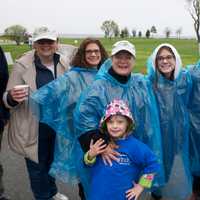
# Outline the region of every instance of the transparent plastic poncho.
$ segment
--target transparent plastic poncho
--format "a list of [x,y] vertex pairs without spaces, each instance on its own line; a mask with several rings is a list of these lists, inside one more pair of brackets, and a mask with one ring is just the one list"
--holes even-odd
[[[153,93],[150,82],[141,74],[131,74],[129,81],[125,84],[121,84],[108,73],[108,69],[110,68],[112,64],[111,60],[107,60],[103,65],[96,78],[92,85],[87,88],[81,95],[76,107],[74,114],[74,119],[76,130],[76,134],[77,138],[88,131],[98,129],[100,120],[104,113],[107,104],[108,104],[114,99],[122,99],[127,102],[134,117],[136,124],[134,135],[140,140],[147,144],[154,152],[157,156],[160,163],[162,167],[162,150],[160,134],[159,122],[155,99]],[[81,160],[83,155],[81,153],[77,163],[80,173],[80,178],[82,183],[85,184],[87,189],[89,179],[84,176],[87,172],[82,173],[84,166],[81,166]],[[163,176],[163,171],[161,166],[160,172],[157,175],[154,186],[162,185],[164,183]]]
[[77,67],[72,67],[71,70],[60,76],[55,80],[37,90],[31,95],[30,102],[33,112],[37,117],[39,121],[47,124],[55,131],[56,135],[55,147],[54,156],[54,160],[51,166],[50,173],[52,176],[64,182],[75,183],[79,182],[79,178],[78,176],[75,161],[76,163],[76,148],[75,148],[78,144],[75,137],[74,130],[73,119],[73,115],[74,109],[81,93],[86,87],[92,83],[94,79],[98,69]]
[[200,138],[200,59],[196,65],[187,66],[191,75],[193,83],[193,87],[190,99],[189,107],[190,115],[190,154],[191,168],[192,174],[196,176],[200,176],[200,144],[199,146]]
[[[148,73],[148,79],[151,81],[158,107],[162,140],[163,161],[165,173],[165,177],[166,183],[164,187],[159,189],[163,190],[162,191],[163,197],[167,197],[178,200],[182,200],[187,198],[191,191],[191,176],[189,166],[189,159],[188,155],[189,147],[189,116],[188,111],[189,97],[191,92],[192,86],[192,82],[191,77],[188,71],[182,68],[181,60],[179,55],[175,48],[168,44],[162,44],[157,48],[149,58],[147,63]],[[158,51],[162,46],[167,46],[171,48],[175,56],[176,62],[174,73],[174,80],[169,80],[159,73],[155,66],[155,61],[156,55]]]

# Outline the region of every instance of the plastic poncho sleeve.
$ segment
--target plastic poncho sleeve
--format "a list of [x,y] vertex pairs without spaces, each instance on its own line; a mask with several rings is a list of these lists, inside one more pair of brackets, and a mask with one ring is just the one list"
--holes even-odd
[[75,67],[71,69],[71,70],[50,83],[42,87],[31,95],[30,103],[33,111],[40,121],[48,125],[53,128],[56,133],[56,137],[54,155],[54,160],[51,167],[50,172],[51,175],[65,182],[77,183],[79,181],[78,174],[76,167],[76,152],[79,145],[76,138],[74,133],[74,129],[73,114],[76,103],[82,91],[93,81],[97,71],[96,69],[81,68]]
[[200,59],[197,64],[188,66],[188,69],[191,75],[193,83],[192,93],[191,93],[189,106],[190,122],[190,152],[191,170],[193,175],[200,176],[200,148],[199,144],[200,138]]
[[67,102],[70,94],[69,92],[70,88],[70,85],[69,80],[67,76],[67,72],[63,75],[62,75],[55,80],[44,86],[39,89],[31,94],[30,100],[30,104],[32,108],[33,114],[35,114],[39,120],[40,122],[48,124],[49,126],[55,130],[55,132],[60,134],[61,135],[65,135],[63,134],[67,131],[66,129],[67,127],[66,122],[67,104],[63,102]]

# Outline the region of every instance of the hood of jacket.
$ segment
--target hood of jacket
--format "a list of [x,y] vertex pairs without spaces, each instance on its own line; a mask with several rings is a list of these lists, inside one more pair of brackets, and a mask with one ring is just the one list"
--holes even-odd
[[156,72],[156,65],[155,67],[156,56],[158,52],[160,49],[161,48],[165,46],[170,48],[172,51],[174,53],[176,62],[174,74],[174,78],[175,80],[178,76],[180,72],[182,67],[182,63],[181,58],[179,54],[175,48],[170,44],[166,43],[164,43],[162,44],[155,48],[155,49],[149,58],[148,57],[147,64],[147,70],[148,76],[153,77],[151,78],[155,78]]

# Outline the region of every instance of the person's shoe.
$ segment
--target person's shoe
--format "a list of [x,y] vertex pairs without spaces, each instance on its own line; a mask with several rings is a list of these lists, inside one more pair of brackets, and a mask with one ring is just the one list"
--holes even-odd
[[[53,198],[53,200],[68,200],[70,199],[66,196],[60,193],[57,193]],[[1,200],[1,199],[0,198],[0,200]]]

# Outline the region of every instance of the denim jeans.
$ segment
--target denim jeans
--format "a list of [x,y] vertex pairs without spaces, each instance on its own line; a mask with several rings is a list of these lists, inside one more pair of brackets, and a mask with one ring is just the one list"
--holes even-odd
[[51,164],[53,160],[54,150],[55,136],[56,135],[51,132],[53,131],[41,131],[40,129],[39,134],[39,142],[38,151],[39,163],[36,163],[26,158],[25,158],[30,180],[31,188],[33,193],[36,200],[51,200],[53,196],[57,193],[57,189],[55,181],[55,179],[48,174],[50,167]]

